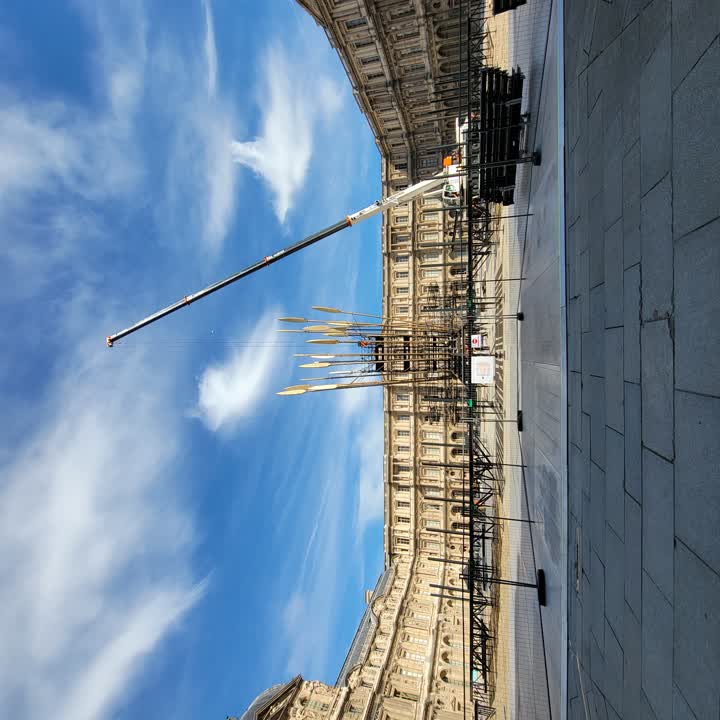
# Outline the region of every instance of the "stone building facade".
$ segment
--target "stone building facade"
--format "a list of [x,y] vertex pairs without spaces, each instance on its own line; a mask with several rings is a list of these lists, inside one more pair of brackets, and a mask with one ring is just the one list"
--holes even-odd
[[[243,720],[337,720],[459,720],[472,708],[467,643],[470,622],[467,606],[451,588],[462,589],[461,564],[444,564],[431,559],[437,556],[461,561],[465,551],[460,501],[463,491],[461,465],[465,426],[452,424],[433,412],[432,390],[399,386],[385,391],[384,524],[385,571],[373,592],[335,686],[296,679],[263,692],[246,713]],[[384,196],[437,172],[442,165],[442,145],[454,142],[458,98],[441,99],[454,93],[444,78],[459,71],[460,25],[456,0],[297,0],[324,29],[345,68],[359,106],[374,132],[382,163],[382,186]],[[433,316],[465,271],[460,251],[451,241],[452,223],[436,199],[425,198],[386,213],[382,226],[384,315],[415,321]]]

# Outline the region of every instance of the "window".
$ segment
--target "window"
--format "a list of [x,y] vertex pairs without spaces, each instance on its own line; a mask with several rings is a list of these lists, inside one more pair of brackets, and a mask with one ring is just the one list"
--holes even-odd
[[376,80],[385,77],[384,72],[380,71],[381,72],[377,72],[367,73],[366,76],[368,81]]
[[397,393],[396,396],[396,401],[401,402],[405,403],[409,402],[409,393]]
[[395,535],[395,544],[398,545],[409,545],[409,539],[405,537]]
[[359,27],[366,26],[367,22],[366,18],[357,18],[346,21],[346,25],[347,29],[353,29]]
[[407,244],[409,240],[409,234],[391,233],[391,248],[394,249]]
[[377,56],[371,56],[373,57],[361,58],[361,64],[364,66],[370,65],[379,62],[379,57]]
[[422,48],[418,47],[411,47],[407,48],[400,49],[399,54],[402,59],[409,58],[407,57],[412,57],[423,54]]
[[397,501],[396,505],[398,509],[399,508],[408,508],[411,506],[410,505],[409,501]]
[[397,215],[394,217],[394,221],[398,224],[407,224],[408,222],[408,215]]
[[423,252],[421,256],[421,262],[425,263],[436,262],[440,261],[440,252],[436,251],[432,252]]
[[407,254],[398,254],[395,259],[397,264],[407,264],[409,260],[409,255]]
[[438,243],[439,237],[437,232],[422,232],[421,235],[421,242],[424,244],[434,244]]
[[406,635],[406,641],[412,643],[426,645],[428,644],[428,640],[422,637],[411,635]]
[[422,222],[437,222],[439,218],[439,212],[430,210],[422,212]]
[[436,467],[424,467],[423,470],[423,476],[427,478],[434,479],[440,479],[440,469]]
[[409,306],[405,305],[400,305],[402,306],[397,306],[396,311],[398,314],[403,315],[407,315],[409,312]]
[[412,31],[404,32],[396,34],[396,39],[399,41],[415,38],[419,37],[419,34],[417,30]]
[[396,451],[398,452],[405,453],[409,453],[410,448],[406,445],[397,445],[396,447]]
[[440,505],[436,503],[423,503],[423,510],[426,511],[440,511]]
[[426,659],[426,656],[418,653],[409,652],[405,652],[403,657],[413,660],[417,662],[424,663]]
[[430,457],[440,457],[440,448],[435,446],[431,446],[423,445],[422,452],[423,450],[423,455]]
[[441,432],[437,431],[423,431],[423,438],[427,440],[436,441],[441,441]]
[[407,690],[395,688],[393,691],[393,697],[399,698],[416,702],[417,702],[420,696],[416,693],[408,692]]
[[398,279],[408,279],[409,277],[409,272],[407,271],[399,271],[395,273],[395,278]]
[[391,18],[396,21],[402,18],[414,16],[414,8],[410,7],[405,9],[401,9],[394,11],[391,10]]
[[432,156],[428,157],[420,158],[419,165],[420,169],[425,168],[435,167],[438,163],[436,156]]
[[396,163],[395,166],[395,170],[407,170],[407,163]]
[[321,712],[327,712],[329,709],[329,704],[318,701],[310,701],[307,706],[308,708],[313,710],[317,710]]
[[439,528],[440,524],[439,520],[435,519],[426,519],[425,522],[425,527],[428,528]]
[[425,497],[440,496],[440,488],[432,485],[423,485],[422,490]]
[[405,438],[410,436],[410,431],[408,430],[397,430],[397,436],[400,437]]
[[375,46],[375,42],[372,38],[368,40],[364,40],[355,42],[354,44],[356,49],[360,49],[364,47]]
[[399,523],[405,524],[409,524],[410,522],[410,518],[405,516],[398,515],[395,520]]
[[401,295],[407,295],[409,292],[409,288],[406,286],[399,286],[395,288],[395,290],[396,294]]
[[397,417],[397,421],[400,422],[408,422],[409,424],[410,418],[411,417],[407,414],[399,414]]
[[427,269],[422,271],[422,277],[426,279],[427,278],[436,278],[440,277],[440,268],[433,268],[431,269]]

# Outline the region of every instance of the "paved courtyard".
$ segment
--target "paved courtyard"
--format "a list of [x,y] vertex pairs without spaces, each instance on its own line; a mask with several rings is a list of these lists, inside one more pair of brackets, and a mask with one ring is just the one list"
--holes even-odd
[[720,718],[720,169],[720,2],[713,0],[565,0],[565,115],[567,324],[569,380],[568,663],[568,718],[655,718]]

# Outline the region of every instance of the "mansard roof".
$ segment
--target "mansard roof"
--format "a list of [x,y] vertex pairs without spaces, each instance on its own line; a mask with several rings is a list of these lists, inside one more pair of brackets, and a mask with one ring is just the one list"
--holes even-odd
[[292,688],[293,688],[303,679],[299,675],[286,683],[275,684],[258,695],[239,720],[259,720],[266,710],[276,701]]
[[335,684],[336,688],[346,686],[348,677],[353,669],[367,658],[373,636],[378,623],[378,619],[372,609],[373,602],[384,595],[392,581],[394,574],[394,566],[389,566],[379,578],[360,622],[354,638]]

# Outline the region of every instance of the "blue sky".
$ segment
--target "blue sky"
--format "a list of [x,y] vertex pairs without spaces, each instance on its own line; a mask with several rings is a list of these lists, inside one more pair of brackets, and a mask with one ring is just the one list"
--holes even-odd
[[274,334],[276,316],[306,314],[313,303],[377,312],[380,301],[380,220],[352,229],[107,349],[103,338],[146,314],[374,201],[380,192],[379,155],[338,60],[321,30],[290,0],[256,3],[215,0],[171,4],[136,1],[53,3],[9,0],[0,6],[0,389],[3,400],[0,442],[0,715],[18,718],[213,718],[241,712],[261,689],[296,674],[333,683],[363,609],[362,589],[372,587],[382,568],[382,396],[361,391],[288,399],[273,394],[296,378],[292,353],[304,351],[292,335]]

